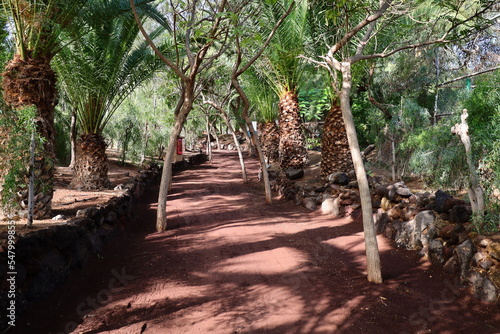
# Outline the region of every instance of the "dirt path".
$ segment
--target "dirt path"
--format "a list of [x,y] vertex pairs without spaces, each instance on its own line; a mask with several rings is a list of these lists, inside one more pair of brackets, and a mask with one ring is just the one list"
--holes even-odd
[[[414,253],[395,248],[382,236],[379,240],[385,283],[378,285],[367,283],[365,276],[362,226],[359,218],[331,219],[281,200],[271,206],[265,204],[260,184],[245,185],[240,180],[240,171],[235,152],[216,152],[214,163],[200,166],[177,175],[168,204],[170,229],[164,233],[154,233],[157,189],[153,189],[136,210],[137,221],[127,234],[113,240],[98,259],[91,259],[83,271],[73,273],[66,284],[51,298],[35,305],[13,333],[201,333],[205,334],[270,333],[500,333],[500,308],[479,303],[460,290],[454,279],[420,261]],[[251,179],[255,180],[257,167],[255,162],[250,162]]]

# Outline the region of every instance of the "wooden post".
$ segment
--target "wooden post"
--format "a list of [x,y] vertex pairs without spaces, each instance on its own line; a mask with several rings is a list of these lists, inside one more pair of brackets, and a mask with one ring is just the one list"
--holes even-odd
[[30,150],[30,159],[29,168],[30,172],[28,192],[28,215],[27,226],[30,227],[33,225],[34,207],[35,203],[34,202],[34,198],[35,186],[34,188],[35,180],[35,133],[33,129],[31,137]]

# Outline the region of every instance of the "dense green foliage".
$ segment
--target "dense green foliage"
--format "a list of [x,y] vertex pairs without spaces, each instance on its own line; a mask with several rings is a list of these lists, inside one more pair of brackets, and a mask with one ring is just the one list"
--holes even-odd
[[43,154],[40,154],[41,144],[41,138],[36,134],[35,117],[36,112],[34,108],[28,108],[14,112],[7,108],[3,108],[0,114],[0,133],[4,135],[1,139],[0,154],[3,158],[0,161],[0,170],[5,172],[2,176],[4,181],[1,191],[2,208],[7,211],[16,201],[18,197],[19,185],[24,185],[20,191],[26,190],[28,186],[27,177],[29,169],[30,152],[31,138],[31,134],[34,135],[35,143],[35,155],[36,159],[44,159]]
[[[492,195],[500,186],[500,76],[497,71],[439,86],[442,82],[498,64],[498,29],[483,29],[485,15],[469,22],[465,18],[487,2],[463,2],[458,16],[453,1],[420,1],[404,2],[379,25],[375,25],[376,35],[367,45],[364,53],[381,52],[407,41],[425,42],[425,38],[450,30],[449,39],[460,37],[456,43],[443,43],[405,50],[383,59],[368,59],[353,65],[353,88],[351,101],[360,147],[376,144],[379,152],[377,164],[387,168],[391,162],[391,142],[395,143],[398,178],[420,177],[434,187],[457,190],[467,188],[468,178],[463,145],[449,129],[458,122],[461,110],[467,107],[475,163],[488,196],[490,215],[499,208]],[[66,16],[49,18],[43,15],[43,29],[18,35],[17,50],[23,53],[37,45],[45,45],[38,51],[42,57],[57,55],[53,64],[57,70],[61,96],[65,99],[56,113],[56,148],[60,163],[67,163],[69,156],[69,112],[76,109],[81,132],[104,134],[112,147],[121,151],[121,160],[161,159],[166,147],[178,100],[183,87],[178,78],[163,67],[142,37],[130,11],[128,0],[113,1],[101,0],[78,1],[74,8],[85,5],[87,9],[78,15],[61,1],[50,0],[31,10],[49,14],[50,4],[58,4]],[[303,122],[322,121],[333,103],[338,79],[298,56],[324,60],[328,46],[332,46],[381,2],[372,0],[327,2],[312,0],[296,1],[294,10],[279,29],[261,58],[241,76],[241,84],[250,99],[251,119],[263,122],[276,121],[279,95],[288,89],[298,92]],[[288,0],[252,2],[245,13],[238,13],[240,2],[234,1],[217,17],[226,20],[218,35],[209,40],[206,35],[214,23],[207,18],[196,24],[185,19],[193,3],[185,1],[157,2],[142,0],[136,2],[151,38],[163,45],[162,51],[187,75],[197,49],[209,43],[214,48],[199,61],[214,61],[199,71],[200,83],[196,88],[196,99],[201,100],[201,92],[223,102],[234,128],[245,128],[241,117],[242,103],[228,84],[236,50],[231,38],[241,37],[242,57],[248,60],[264,41],[270,29],[292,2]],[[12,115],[3,108],[3,126],[12,126],[11,142],[2,153],[19,152],[15,169],[20,170],[25,162],[26,138],[16,139],[29,118]],[[183,129],[191,147],[206,130],[206,118],[199,100]],[[11,58],[12,51],[7,30],[2,30],[0,60],[2,64]],[[341,47],[340,56],[350,56],[359,47],[363,33]],[[13,23],[19,26],[13,1],[3,1],[4,7],[14,18]],[[212,114],[208,117],[217,123],[220,131],[225,128],[218,117]],[[216,8],[219,2],[211,1],[206,7]],[[16,176],[8,176],[6,181],[13,182]],[[71,15],[72,27],[65,22]],[[0,17],[2,25],[6,24],[6,17]],[[437,24],[419,24],[432,21]]]

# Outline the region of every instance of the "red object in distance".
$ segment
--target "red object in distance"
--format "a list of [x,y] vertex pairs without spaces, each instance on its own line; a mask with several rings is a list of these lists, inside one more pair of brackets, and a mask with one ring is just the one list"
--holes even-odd
[[178,155],[182,155],[183,153],[183,142],[182,138],[178,138],[177,141],[177,153]]

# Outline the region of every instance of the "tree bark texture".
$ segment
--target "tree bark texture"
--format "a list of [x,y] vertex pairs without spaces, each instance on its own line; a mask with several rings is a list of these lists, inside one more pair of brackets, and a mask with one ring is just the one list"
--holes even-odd
[[355,170],[360,194],[362,210],[363,227],[364,231],[366,252],[368,281],[376,283],[382,283],[382,279],[380,259],[373,218],[373,211],[370,190],[360,150],[351,109],[350,102],[350,97],[352,84],[351,65],[349,62],[341,62],[342,78],[343,76],[341,95],[340,97],[342,112],[353,163]]
[[262,150],[266,158],[267,163],[274,162],[279,162],[279,149],[280,135],[279,128],[276,123],[277,122],[271,121],[273,122],[259,123],[258,127],[259,133],[259,140],[262,145]]
[[302,122],[300,117],[298,95],[294,92],[290,91],[286,91],[280,96],[279,109],[279,121],[280,133],[279,152],[280,168],[283,170],[289,168],[296,168],[301,169],[305,167],[309,161],[306,148],[305,147],[305,139],[302,130]]
[[321,142],[322,148],[321,175],[324,179],[329,175],[336,172],[348,172],[353,170],[353,165],[348,142],[345,125],[343,120],[341,106],[334,104],[327,115],[324,122]]
[[194,84],[190,81],[184,89],[183,92],[184,97],[178,113],[176,113],[174,126],[171,133],[164,160],[164,164],[162,172],[158,201],[158,205],[156,227],[157,231],[160,232],[167,230],[167,198],[172,178],[172,165],[177,145],[177,139],[181,133],[184,124],[191,110],[194,99]]
[[73,177],[70,186],[75,189],[84,190],[98,190],[109,189],[111,186],[108,176],[108,161],[106,151],[107,145],[102,135],[94,134],[82,134],[78,140],[77,147],[77,151],[75,163],[73,170]]
[[[56,76],[50,65],[50,59],[31,59],[28,52],[27,60],[23,61],[17,53],[12,60],[7,63],[3,76],[2,86],[4,98],[7,104],[15,110],[19,110],[32,106],[36,108],[35,124],[37,133],[43,140],[43,154],[39,154],[35,160],[35,177],[36,181],[35,192],[35,206],[34,219],[41,219],[51,215],[51,202],[53,194],[53,185],[55,149],[54,109],[57,103],[56,86]],[[24,218],[26,214],[22,209],[22,204],[27,202],[26,184],[19,184],[19,199],[15,206],[14,210],[19,210],[20,216]]]
[[463,109],[461,117],[461,124],[456,124],[451,128],[451,132],[459,136],[465,148],[466,155],[469,172],[469,184],[468,193],[473,213],[477,214],[477,218],[479,223],[482,227],[483,222],[482,217],[484,214],[485,207],[484,196],[484,192],[480,184],[479,177],[473,162],[471,148],[471,142],[468,133],[469,128],[467,123],[468,113],[466,109]]

